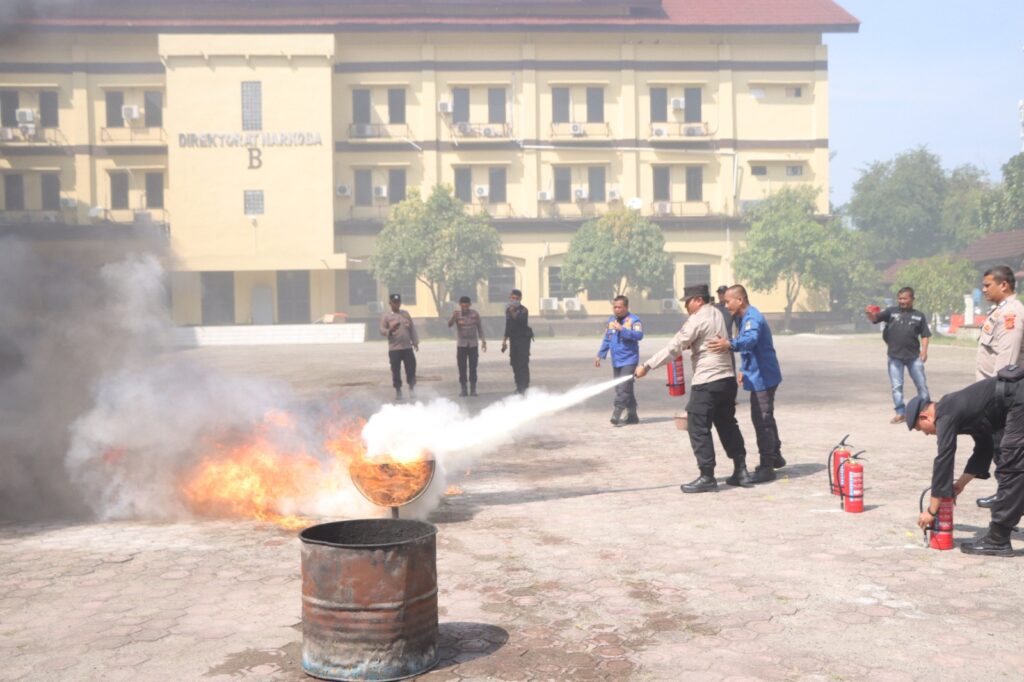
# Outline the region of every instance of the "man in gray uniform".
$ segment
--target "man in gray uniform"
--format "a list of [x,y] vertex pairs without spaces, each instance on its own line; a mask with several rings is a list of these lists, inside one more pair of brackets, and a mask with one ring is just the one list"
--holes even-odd
[[692,364],[691,394],[687,408],[689,438],[700,469],[700,476],[695,480],[680,487],[684,493],[714,492],[718,489],[714,475],[715,453],[711,430],[713,425],[734,467],[733,474],[725,482],[730,485],[749,487],[752,483],[745,461],[746,454],[744,441],[735,417],[736,398],[738,388],[733,354],[711,352],[706,346],[711,340],[728,337],[725,320],[716,307],[711,305],[708,285],[686,286],[682,300],[689,315],[682,328],[667,346],[637,368],[635,376],[642,379],[650,369],[661,367],[685,350],[690,349]]
[[[467,296],[462,296],[459,301],[459,309],[454,311],[448,322],[449,327],[455,326],[457,333],[457,364],[461,389],[460,396],[465,397],[469,395],[476,397],[477,371],[479,356],[478,344],[485,353],[487,347],[483,332],[482,321],[479,313],[471,308],[471,299]],[[467,394],[467,364],[468,372],[469,391]]]
[[408,312],[401,309],[401,296],[393,292],[389,297],[390,312],[383,314],[380,319],[379,331],[381,335],[387,337],[389,346],[389,357],[393,383],[398,401],[402,398],[402,390],[401,367],[404,362],[407,382],[412,396],[416,382],[416,360],[414,351],[418,351],[418,336],[412,319]]

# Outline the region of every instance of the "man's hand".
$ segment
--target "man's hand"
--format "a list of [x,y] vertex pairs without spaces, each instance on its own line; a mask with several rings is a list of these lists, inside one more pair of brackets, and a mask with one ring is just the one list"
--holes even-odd
[[925,510],[920,513],[917,524],[923,530],[931,527],[934,521],[934,515],[930,514],[928,510]]
[[417,344],[413,344],[413,348],[415,352],[418,352],[419,350],[419,345]]
[[922,363],[926,363],[928,358],[927,350],[922,350],[920,354],[920,359]]
[[453,312],[448,322],[449,327],[453,326],[456,322],[458,315],[458,311],[454,312]]
[[707,342],[707,348],[713,352],[722,353],[731,351],[730,341],[721,337],[717,337],[716,339]]
[[595,357],[594,362],[594,366],[598,368],[601,366],[601,361],[600,357]]
[[611,322],[610,326],[616,331],[620,331],[623,329],[623,325],[616,320],[612,322]]
[[638,366],[634,372],[634,378],[643,378],[649,371],[646,365],[640,364],[642,365]]
[[954,483],[953,489],[954,501],[956,501],[957,497],[961,494],[968,484],[974,477],[973,475],[964,473]]
[[390,324],[390,332],[394,332],[398,331],[401,325],[400,321],[396,321]]
[[505,353],[508,347],[507,340],[504,340],[501,345],[501,349],[500,349],[502,353]]
[[742,387],[743,385],[743,375],[742,371],[738,371],[737,374],[737,382],[738,386]]
[[487,344],[485,340],[481,340],[481,348],[483,352],[486,352],[487,350]]

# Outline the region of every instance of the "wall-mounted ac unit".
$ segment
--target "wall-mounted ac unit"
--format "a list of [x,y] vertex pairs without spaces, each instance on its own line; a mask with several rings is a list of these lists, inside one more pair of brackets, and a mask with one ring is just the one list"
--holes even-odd
[[16,109],[16,120],[18,124],[30,124],[35,122],[36,118],[34,110],[26,108]]
[[121,109],[122,118],[126,121],[132,121],[140,118],[140,108],[136,105],[124,105]]
[[621,194],[620,190],[615,188],[610,188],[607,193],[607,200],[610,202],[621,201]]
[[500,128],[489,126],[483,128],[482,132],[484,137],[498,137],[501,133]]
[[474,193],[475,197],[480,198],[487,198],[489,193],[488,187],[484,185],[477,185],[474,189]]
[[473,134],[474,130],[472,124],[468,122],[460,122],[456,125],[456,129],[459,135],[469,135]]
[[388,198],[388,187],[385,185],[378,185],[374,186],[373,193],[375,198],[384,199]]
[[584,123],[572,123],[570,129],[572,135],[577,136],[581,136],[585,135],[586,131]]
[[62,197],[60,200],[60,204],[62,209],[75,209],[77,206],[77,199],[74,197]]
[[671,98],[671,107],[673,111],[681,111],[685,110],[685,98]]
[[367,305],[368,313],[373,314],[382,314],[384,311],[384,305],[382,302],[378,302],[369,302]]
[[566,312],[578,312],[582,309],[582,305],[579,298],[567,298],[563,300],[563,305]]
[[589,197],[589,191],[585,188],[576,188],[573,193],[575,201],[581,202],[583,201],[587,201]]
[[88,217],[94,219],[103,218],[106,213],[106,209],[97,206],[89,209],[88,213]]
[[451,114],[453,110],[452,102],[446,100],[442,100],[438,102],[437,109],[438,113],[445,114]]
[[652,133],[654,137],[663,137],[667,136],[668,132],[667,128],[661,126],[657,126],[652,129]]
[[655,202],[653,206],[654,215],[663,216],[671,215],[672,211],[672,207],[670,202]]
[[537,200],[541,202],[548,202],[552,201],[552,196],[551,192],[547,191],[539,191],[537,196]]
[[6,127],[4,128],[0,128],[0,141],[13,141],[15,138],[15,132],[13,128]]
[[674,312],[680,309],[679,303],[676,299],[672,298],[661,299],[661,310],[664,312]]
[[38,131],[38,127],[34,124],[20,124],[19,129],[23,139],[32,139],[36,138]]
[[558,299],[556,298],[540,298],[540,308],[541,312],[556,312],[559,310]]
[[351,196],[351,186],[344,184],[339,184],[336,188],[336,195],[339,197],[347,197]]
[[697,125],[690,126],[684,126],[684,136],[700,136],[704,135],[704,130],[703,126]]
[[353,126],[352,133],[353,137],[362,138],[374,137],[374,126],[371,124],[354,124]]

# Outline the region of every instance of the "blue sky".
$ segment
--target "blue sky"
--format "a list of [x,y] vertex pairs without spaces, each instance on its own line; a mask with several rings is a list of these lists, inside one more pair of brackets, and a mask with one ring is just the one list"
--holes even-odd
[[862,22],[858,34],[828,34],[830,97],[830,147],[835,155],[831,169],[831,200],[838,206],[848,201],[859,171],[872,161],[889,159],[898,152],[922,144],[938,155],[947,169],[968,162],[987,170],[993,180],[1001,178],[1000,167],[1008,158],[1022,150],[1017,105],[1024,95],[1024,0],[836,0]]

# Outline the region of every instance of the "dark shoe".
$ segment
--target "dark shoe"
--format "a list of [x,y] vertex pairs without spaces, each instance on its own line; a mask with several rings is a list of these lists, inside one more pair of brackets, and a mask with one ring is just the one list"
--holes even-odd
[[478,396],[475,384],[471,384],[470,391],[470,396],[472,397],[476,397]]
[[629,412],[626,419],[623,423],[626,425],[635,425],[640,423],[638,416],[635,412]]
[[680,486],[683,493],[691,494],[692,493],[717,492],[718,488],[716,479],[712,476],[703,474],[693,481]]
[[462,386],[459,396],[462,397],[468,397],[468,393],[466,387]]
[[614,408],[610,421],[613,426],[620,426],[620,420],[623,410],[622,408]]
[[402,400],[403,398],[402,389],[400,388],[396,388],[395,391],[395,400]]
[[772,466],[776,469],[785,467],[787,463],[781,454],[777,454]]
[[972,542],[965,542],[961,544],[960,548],[963,553],[980,555],[1008,557],[1014,555],[1009,540],[1000,540],[991,538],[991,534],[988,534],[979,540]]
[[751,477],[752,483],[757,484],[764,483],[776,480],[777,476],[774,470],[771,466],[758,466]]
[[979,498],[976,501],[977,506],[983,508],[987,509],[991,509],[994,502],[996,498],[995,494],[987,497]]
[[728,485],[742,487],[753,487],[753,482],[745,464],[735,467],[733,474],[724,482]]

